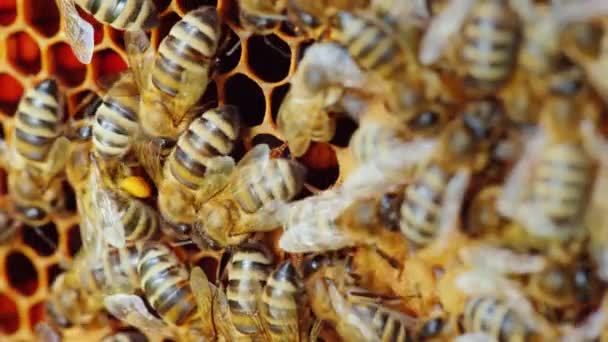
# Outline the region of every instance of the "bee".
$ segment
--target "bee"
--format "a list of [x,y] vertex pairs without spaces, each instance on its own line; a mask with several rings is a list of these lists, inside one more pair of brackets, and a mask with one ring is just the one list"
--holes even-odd
[[92,126],[92,138],[95,153],[102,158],[109,160],[116,160],[126,155],[129,151],[133,140],[139,132],[139,123],[138,119],[139,103],[139,92],[132,73],[127,71],[110,89],[103,98],[101,105],[97,108]]
[[270,158],[270,150],[268,145],[256,145],[241,160],[231,175],[226,187],[202,206],[198,214],[198,221],[194,228],[193,239],[208,238],[215,245],[223,246],[237,244],[245,240],[250,232],[267,231],[280,227],[280,223],[275,216],[278,203],[287,202],[297,195],[302,189],[306,171],[304,167],[295,161],[279,158]]
[[58,8],[63,18],[63,23],[64,31],[73,50],[75,55],[81,63],[86,64],[90,63],[92,56],[94,44],[94,31],[92,25],[80,17],[76,9],[76,3],[84,10],[92,15],[99,21],[120,30],[148,30],[158,25],[158,14],[153,0],[112,0],[104,2],[100,2],[85,0],[56,0]]
[[193,106],[205,91],[209,80],[209,72],[217,51],[222,35],[222,23],[215,7],[207,6],[191,11],[172,27],[168,34],[161,42],[156,57],[147,37],[142,31],[125,34],[129,63],[140,89],[140,110],[141,116],[140,125],[144,136],[159,139],[174,140],[186,129],[194,115],[199,114]]
[[311,298],[311,306],[317,318],[331,323],[341,337],[345,340],[383,340],[406,341],[412,337],[410,331],[413,327],[414,319],[398,311],[392,309],[382,304],[382,299],[364,290],[347,287],[340,291],[339,280],[334,277],[340,277],[341,271],[335,272],[326,257],[315,256],[304,261],[303,270],[308,294]]
[[291,23],[293,22],[298,31],[305,36],[312,38],[318,38],[324,35],[331,24],[331,20],[339,10],[347,10],[362,9],[368,7],[370,2],[369,0],[359,0],[349,1],[345,0],[333,1],[325,1],[312,2],[301,0],[287,0],[287,13]]
[[249,32],[255,32],[256,34],[265,35],[270,33],[285,19],[282,13],[286,8],[286,0],[275,0],[268,2],[257,0],[241,0],[238,2],[239,10],[239,20],[242,27]]
[[262,295],[261,301],[262,305],[261,316],[264,322],[271,341],[300,341],[302,336],[300,328],[305,322],[307,318],[307,310],[303,282],[294,265],[289,261],[284,261],[271,273],[266,282]]
[[[307,150],[312,141],[328,142],[333,136],[336,128],[335,118],[329,114],[332,108],[338,106],[345,88],[360,88],[364,85],[365,75],[352,60],[347,51],[332,43],[325,43],[312,45],[307,51],[292,79],[290,89],[280,107],[277,119],[277,124],[280,131],[285,137],[292,154],[297,157],[302,156]],[[339,70],[335,69],[334,65],[342,65]],[[308,112],[305,116],[299,115],[303,111]]]
[[493,185],[485,187],[478,192],[472,200],[468,209],[467,210],[466,224],[465,226],[468,234],[475,236],[484,235],[494,232],[498,232],[503,228],[507,221],[500,215],[496,206],[496,202],[500,195],[501,187],[497,185]]
[[274,259],[271,253],[261,244],[244,244],[239,247],[232,257],[227,269],[227,275],[228,285],[226,289],[226,295],[229,305],[231,322],[238,331],[245,335],[261,335],[265,334],[260,305],[264,287],[272,269]]
[[[421,42],[419,58],[422,64],[427,65],[434,63],[443,53],[444,45],[449,45],[447,58],[462,83],[464,90],[469,96],[480,97],[490,95],[498,90],[510,79],[516,63],[520,37],[520,19],[517,13],[508,1],[497,0],[481,1],[453,1],[445,7],[443,11],[433,19]],[[453,43],[447,43],[453,33],[462,32]]]
[[10,202],[4,201],[0,202],[0,244],[8,243],[13,241],[13,239],[17,233],[20,226],[18,221],[13,213],[13,209]]
[[230,174],[234,167],[234,160],[228,156],[239,136],[240,124],[238,109],[233,106],[226,105],[207,111],[200,117],[191,122],[186,132],[181,135],[165,163],[160,183],[158,201],[160,211],[164,218],[174,225],[191,225],[196,219],[197,202],[204,202],[218,191],[225,185]]
[[53,326],[65,328],[75,325],[80,326],[91,323],[103,309],[103,297],[110,294],[119,293],[134,293],[139,287],[139,278],[136,267],[141,255],[142,243],[127,245],[120,249],[108,247],[99,258],[94,259],[85,253],[81,252],[72,263],[68,270],[55,279],[51,287],[51,292],[46,306],[47,316]]
[[106,336],[100,342],[147,342],[148,338],[142,333],[138,331],[122,331]]
[[13,202],[14,209],[18,219],[27,225],[33,227],[40,227],[48,223],[52,220],[52,215],[64,209],[64,195],[61,179],[52,180],[46,187],[40,188],[33,175],[27,170],[17,170],[9,172],[8,179],[8,184],[9,194]]
[[585,131],[585,124],[591,124],[586,117],[589,112],[586,104],[580,106],[569,98],[553,96],[546,100],[541,113],[541,129],[527,146],[526,151],[514,168],[503,188],[503,193],[498,202],[499,211],[505,216],[518,222],[533,236],[554,241],[565,241],[575,237],[585,235],[585,231],[581,227],[589,200],[596,166],[596,158],[601,161],[601,152],[594,149],[592,140],[596,134],[593,130]]

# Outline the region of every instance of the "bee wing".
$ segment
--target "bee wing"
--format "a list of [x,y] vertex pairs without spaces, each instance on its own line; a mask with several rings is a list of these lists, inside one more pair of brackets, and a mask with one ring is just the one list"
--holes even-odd
[[35,327],[35,334],[39,341],[46,342],[61,342],[62,340],[60,333],[51,327],[48,323],[44,322],[38,322]]
[[94,199],[93,203],[98,213],[98,224],[100,225],[104,240],[114,247],[120,248],[125,245],[125,231],[121,219],[122,214],[119,209],[111,191],[104,183],[102,172],[95,158],[93,158],[93,167],[90,179],[90,191]]
[[424,65],[434,64],[441,56],[446,46],[449,42],[449,38],[458,31],[464,22],[473,5],[475,4],[475,0],[451,0],[448,5],[444,8],[440,14],[433,18],[422,39],[419,54],[419,60]]
[[481,332],[477,332],[473,333],[468,333],[455,337],[453,341],[456,342],[491,342],[495,341],[495,338],[485,333]]
[[348,302],[331,281],[326,281],[330,302],[332,307],[337,314],[349,328],[357,331],[358,335],[363,336],[365,341],[376,341],[381,339],[374,330],[372,325],[372,321],[371,317],[366,317],[369,319],[364,319],[353,309],[352,305]]
[[542,256],[518,253],[514,252],[510,249],[483,244],[463,247],[459,251],[460,258],[468,265],[481,269],[494,270],[502,274],[528,274],[542,271],[546,265],[546,259]]
[[157,185],[161,183],[162,179],[162,168],[161,164],[163,147],[162,143],[156,139],[147,139],[142,136],[138,137],[133,145],[133,150],[141,165],[149,176]]
[[603,16],[608,14],[608,3],[603,0],[584,0],[575,2],[556,5],[553,6],[556,21],[563,25],[574,22],[580,22]]
[[80,62],[84,64],[88,64],[91,62],[94,45],[94,30],[92,25],[80,17],[75,6],[74,0],[56,0],[58,8],[63,18],[64,26],[64,31],[75,55]]
[[[190,111],[190,110],[203,94],[209,81],[208,68],[198,68],[196,69],[190,69],[181,73],[181,79],[179,88],[173,102],[174,107],[172,112],[174,116],[174,123],[181,123],[186,117],[198,114],[197,111]],[[192,84],[201,85],[206,85],[202,86],[193,87]]]
[[110,314],[124,322],[146,332],[157,334],[164,336],[171,336],[168,332],[168,326],[161,320],[152,315],[141,298],[139,296],[133,295],[116,294],[108,296],[104,299],[104,305]]
[[440,239],[447,237],[457,229],[457,224],[458,218],[466,190],[469,184],[470,174],[467,170],[459,170],[447,184],[444,197],[442,202],[442,206],[439,219],[439,228],[440,242],[449,242],[445,239]]
[[212,312],[213,308],[213,300],[214,296],[207,277],[203,270],[199,267],[195,267],[191,272],[190,285],[194,294],[198,307],[199,311],[202,315],[206,316]]
[[[294,89],[290,89],[280,107],[277,118],[277,127],[287,142],[291,153],[297,157],[304,155],[311,143],[311,122],[313,121],[310,116],[316,110],[320,110],[314,103],[314,99],[311,100],[306,98],[302,99],[298,99]],[[306,108],[308,115],[301,115],[299,108]]]
[[68,159],[69,155],[66,151],[68,151],[70,146],[70,141],[65,137],[61,135],[54,143],[51,149],[47,158],[48,162],[45,172],[46,176],[45,183],[46,185],[53,178],[61,172],[64,168]]
[[218,156],[210,160],[205,175],[205,181],[197,192],[196,197],[199,204],[207,201],[207,200],[227,186],[230,180],[230,177],[235,168],[235,163],[233,158],[229,156]]
[[150,74],[150,68],[152,67],[154,59],[154,50],[146,33],[141,30],[130,30],[124,32],[124,37],[127,54],[129,65],[134,74],[136,83],[137,83],[141,93],[147,88],[148,82],[148,78]]
[[271,150],[269,146],[265,144],[259,144],[261,145],[256,145],[249,150],[240,160],[237,165],[237,171],[243,168],[246,166],[251,165],[255,163],[261,163],[263,164],[270,160]]

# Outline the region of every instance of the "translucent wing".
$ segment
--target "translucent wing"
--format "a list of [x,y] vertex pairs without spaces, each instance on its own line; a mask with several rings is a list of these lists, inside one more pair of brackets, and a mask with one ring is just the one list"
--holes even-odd
[[462,260],[468,265],[481,269],[493,270],[503,274],[528,274],[542,271],[546,265],[546,261],[544,257],[535,255],[514,253],[511,249],[482,244],[474,246],[467,246],[460,249],[459,254]]
[[202,327],[212,329],[206,332],[209,337],[215,334],[213,330],[213,304],[216,290],[213,290],[203,270],[199,267],[195,267],[191,272],[190,285],[196,300],[201,318],[206,321],[201,324]]
[[124,322],[146,332],[157,334],[164,336],[172,336],[166,324],[161,320],[152,315],[141,298],[135,295],[116,294],[116,295],[107,296],[104,301],[105,306],[110,314]]
[[494,342],[495,340],[493,337],[485,333],[481,332],[477,332],[473,333],[468,333],[455,337],[453,341],[456,342]]
[[120,248],[125,245],[125,233],[124,226],[121,219],[122,214],[118,207],[115,199],[110,189],[108,189],[105,183],[106,181],[98,163],[93,157],[92,173],[91,171],[89,182],[91,194],[93,196],[95,208],[98,212],[98,221],[104,240],[114,247]]
[[61,336],[58,331],[54,329],[48,324],[44,322],[40,322],[36,324],[35,333],[39,341],[46,342],[61,342],[62,340]]
[[339,318],[340,316],[342,322],[347,325],[346,329],[354,331],[354,336],[363,336],[365,341],[376,341],[381,339],[374,330],[370,321],[363,320],[354,310],[352,306],[350,305],[332,282],[326,281],[331,305]]
[[158,185],[162,182],[162,163],[164,151],[167,147],[163,142],[156,139],[149,139],[140,135],[133,145],[133,150],[136,155],[138,160],[150,178]]
[[150,73],[150,68],[152,67],[154,59],[154,50],[145,32],[140,30],[138,31],[128,31],[124,32],[124,37],[129,65],[134,74],[136,83],[137,83],[141,93],[148,87],[148,80]]
[[233,158],[229,156],[219,156],[210,160],[205,175],[205,183],[201,185],[196,195],[197,201],[199,203],[203,203],[216,194],[228,185],[231,175],[235,168],[235,163]]
[[[187,118],[197,113],[189,111],[206,90],[206,85],[209,83],[208,68],[198,68],[193,70],[190,69],[181,73],[181,78],[180,87],[173,101],[174,104],[172,113],[174,125],[177,126]],[[193,87],[192,84],[201,85]]]
[[434,64],[441,56],[445,48],[449,42],[449,38],[459,30],[475,2],[475,0],[451,0],[447,6],[431,21],[431,23],[422,39],[419,57],[420,62],[425,65]]
[[70,146],[70,142],[67,138],[62,136],[57,139],[49,152],[48,161],[45,172],[45,185],[53,178],[59,174],[64,168],[68,159],[69,155],[66,151],[68,151]]
[[73,0],[57,0],[57,4],[63,18],[64,26],[64,31],[75,55],[80,62],[84,64],[87,64],[91,62],[94,45],[94,30],[91,24],[81,18],[77,11]]
[[463,203],[465,193],[469,183],[470,176],[470,172],[463,170],[459,170],[447,184],[444,197],[442,203],[442,207],[439,219],[439,227],[440,237],[446,237],[457,228],[458,217]]
[[584,0],[582,1],[570,2],[558,6],[554,6],[556,20],[561,24],[565,24],[575,22],[580,22],[607,15],[608,13],[608,2],[601,0]]

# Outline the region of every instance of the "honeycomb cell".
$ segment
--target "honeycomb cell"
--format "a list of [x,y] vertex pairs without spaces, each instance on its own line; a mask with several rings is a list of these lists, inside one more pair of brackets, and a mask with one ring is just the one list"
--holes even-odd
[[71,47],[67,44],[62,42],[54,44],[50,48],[50,62],[51,74],[56,76],[63,84],[71,87],[75,87],[81,84],[85,80],[86,74],[86,66],[79,62],[73,53]]
[[64,200],[65,210],[75,213],[77,209],[76,198],[76,196],[72,188],[66,180],[62,184],[62,188],[64,196]]
[[108,35],[111,41],[119,48],[124,51],[126,50],[124,36],[124,32],[113,28],[112,27],[108,27]]
[[163,13],[171,3],[171,0],[154,0],[155,6],[157,10],[159,13]]
[[73,257],[77,254],[80,249],[82,245],[82,241],[80,233],[79,226],[77,225],[73,225],[68,229],[67,240],[68,250],[68,254]]
[[7,194],[7,174],[5,170],[1,169],[0,170],[0,194]]
[[290,88],[290,84],[284,84],[273,89],[271,95],[270,103],[271,109],[271,113],[272,121],[276,123],[276,119],[281,105],[286,95]]
[[11,335],[15,333],[19,328],[20,322],[17,305],[14,300],[5,294],[0,293],[0,330],[3,334],[7,335]]
[[15,21],[17,13],[16,4],[16,0],[0,0],[0,25],[7,26],[11,24]]
[[261,124],[264,118],[266,104],[263,92],[256,82],[244,75],[239,73],[232,76],[227,80],[224,86],[224,90],[225,102],[237,106],[245,123],[249,126],[255,126]]
[[32,27],[43,36],[50,37],[54,36],[58,33],[60,26],[60,15],[55,0],[25,0],[25,11],[24,13],[26,22],[28,26]]
[[211,81],[207,86],[205,92],[201,97],[199,101],[199,103],[207,108],[207,106],[213,107],[217,105],[218,103],[218,95],[217,86],[215,82],[216,81]]
[[287,158],[291,158],[291,154],[286,143],[271,134],[257,134],[252,140],[252,145],[267,144],[272,150],[273,148],[273,153],[281,154],[277,156]]
[[210,282],[215,283],[217,278],[217,274],[218,266],[219,264],[217,259],[213,257],[209,256],[206,256],[202,258],[197,262],[196,261],[196,265],[202,268]]
[[34,249],[39,256],[49,256],[55,253],[58,247],[58,240],[59,240],[57,228],[52,222],[44,226],[35,228],[31,227],[25,227],[22,231],[22,236],[24,243]]
[[64,272],[63,268],[58,264],[53,264],[49,266],[48,266],[46,270],[47,280],[47,287],[49,287],[50,288],[55,279],[62,273]]
[[98,84],[98,86],[103,87],[104,77],[107,81],[107,78],[118,73],[127,69],[128,65],[118,53],[111,49],[105,49],[94,53],[91,64],[92,64],[94,78]]
[[349,117],[345,115],[340,115],[336,120],[336,126],[337,128],[334,136],[330,142],[330,144],[335,145],[341,147],[347,147],[350,141],[351,137],[358,127],[358,123]]
[[202,6],[217,6],[217,0],[177,0],[177,5],[180,10],[184,13],[186,13],[194,9],[196,9]]
[[215,67],[214,73],[218,74],[224,74],[229,72],[235,68],[238,64],[241,58],[242,48],[242,43],[240,39],[236,33],[229,28],[225,29],[224,33],[227,37],[220,48],[223,51],[219,51],[220,57],[218,55],[219,61]]
[[34,294],[38,287],[38,273],[31,260],[21,252],[17,251],[13,251],[5,258],[5,267],[7,271],[8,282],[12,288],[13,288],[21,294],[25,296],[30,296]]
[[269,82],[278,82],[284,79],[288,76],[291,58],[291,51],[289,46],[280,38],[274,34],[264,36],[254,35],[247,40],[248,50],[253,52],[248,54],[248,64],[254,74],[262,80]]
[[36,324],[43,320],[45,313],[45,303],[43,302],[39,302],[30,307],[28,311],[28,315],[30,327],[31,330],[34,330]]
[[24,91],[23,87],[19,81],[12,76],[8,74],[4,73],[0,73],[0,83],[2,86],[2,91],[0,91],[0,109],[4,114],[12,116],[15,112],[17,108],[20,99]]
[[157,30],[153,33],[152,37],[152,41],[155,45],[157,49],[160,43],[164,37],[168,34],[173,25],[180,20],[180,16],[173,12],[163,15],[160,19],[160,24]]
[[37,43],[30,35],[25,32],[17,32],[7,37],[7,53],[9,61],[13,67],[22,73],[31,75],[40,72],[41,68],[41,53]]
[[313,142],[305,155],[300,158],[301,162],[308,167],[306,182],[318,189],[323,190],[327,189],[335,183],[339,175],[339,167],[335,152],[329,144]]

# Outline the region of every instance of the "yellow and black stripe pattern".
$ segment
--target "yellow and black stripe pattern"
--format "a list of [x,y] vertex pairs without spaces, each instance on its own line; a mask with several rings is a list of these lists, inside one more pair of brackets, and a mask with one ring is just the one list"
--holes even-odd
[[52,213],[62,208],[64,203],[63,199],[64,193],[60,179],[54,179],[44,188],[39,187],[30,173],[27,169],[10,171],[8,177],[8,188],[17,216],[21,220],[27,225],[34,227],[40,227],[50,222]]
[[226,290],[226,295],[229,307],[231,320],[235,328],[240,332],[248,335],[262,333],[261,315],[258,305],[263,288],[270,273],[273,262],[273,258],[269,252],[263,245],[259,244],[246,243],[235,252],[228,267],[228,286]]
[[147,342],[148,338],[143,333],[136,331],[122,331],[106,336],[100,342]]
[[166,322],[178,326],[182,326],[198,318],[198,311],[197,304],[188,281],[189,277],[188,272],[172,251],[166,246],[160,243],[152,243],[145,246],[138,267],[138,271],[141,281],[141,285],[146,297],[151,305],[164,320]]
[[462,46],[458,46],[461,66],[461,71],[464,78],[465,90],[469,90],[475,94],[488,94],[498,90],[511,75],[517,56],[519,40],[519,22],[517,14],[513,11],[506,1],[498,0],[488,0],[486,1],[478,1],[462,28]]
[[305,177],[305,168],[295,161],[280,158],[256,162],[242,168],[236,184],[232,189],[233,197],[243,211],[247,213],[254,213],[264,206],[274,201],[286,201],[290,200],[299,193],[303,186]]
[[262,297],[262,315],[269,335],[272,341],[299,341],[299,323],[302,318],[299,314],[299,308],[302,304],[302,298],[304,294],[303,283],[292,263],[288,260],[282,263],[272,272],[267,281]]
[[102,103],[97,109],[92,129],[94,150],[100,157],[107,159],[118,159],[125,155],[130,149],[132,140],[137,134],[139,127],[138,121],[139,99],[139,93],[134,79],[132,73],[127,73],[114,85],[104,97]]
[[176,145],[166,162],[169,173],[166,177],[171,177],[184,186],[192,190],[197,190],[205,181],[205,175],[210,158],[228,155],[232,150],[239,136],[240,126],[240,119],[238,110],[235,106],[225,105],[205,112],[202,116],[191,122],[186,132],[180,136]]
[[159,22],[158,18],[158,14],[153,0],[74,0],[78,5],[90,13],[96,19],[101,22],[106,23],[117,29],[124,30],[139,30],[137,29],[147,30],[157,26]]
[[475,297],[468,300],[465,307],[464,316],[464,328],[466,332],[481,332],[486,333],[500,342],[531,341],[535,340],[533,333],[517,313],[500,300],[490,297]]
[[355,313],[363,318],[364,322],[368,322],[375,331],[380,341],[387,341],[408,342],[412,340],[410,335],[406,327],[407,323],[405,320],[405,316],[401,313],[390,309],[378,304],[367,303],[369,304],[356,304],[352,306]]
[[344,46],[362,69],[369,71],[384,80],[402,79],[405,75],[407,66],[408,55],[404,45],[399,42],[396,35],[388,28],[375,18],[358,12],[352,12],[342,11],[337,13],[336,18],[336,26],[331,35],[331,39]]
[[38,162],[45,162],[47,159],[55,141],[60,136],[62,127],[63,111],[61,107],[57,82],[53,79],[47,79],[42,81],[33,88],[27,91],[25,95],[19,104],[15,118],[14,125],[14,140],[16,153],[27,161]]
[[266,1],[248,0],[238,0],[239,10],[239,20],[242,27],[247,31],[262,35],[270,34],[280,24],[281,20],[278,18],[286,5],[286,0],[270,0]]
[[121,214],[121,221],[125,230],[125,239],[128,241],[138,241],[151,239],[159,233],[159,219],[154,209],[143,202],[123,194],[122,197],[117,198],[118,210]]

